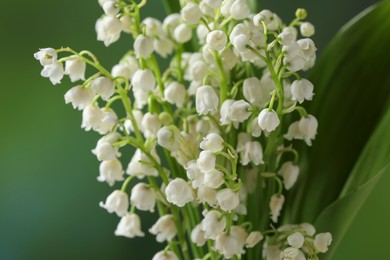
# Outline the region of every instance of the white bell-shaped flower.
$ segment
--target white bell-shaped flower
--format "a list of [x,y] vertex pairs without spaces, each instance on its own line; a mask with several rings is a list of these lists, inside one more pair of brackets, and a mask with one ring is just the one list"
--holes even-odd
[[231,16],[236,20],[241,20],[249,17],[250,13],[250,9],[246,1],[244,0],[237,0],[231,5],[230,12]]
[[195,161],[192,161],[187,165],[186,170],[186,174],[189,179],[190,180],[192,181],[191,184],[194,189],[196,189],[203,185],[204,179],[204,173],[200,171]]
[[222,3],[222,0],[203,0],[204,4],[205,3],[212,8],[215,9],[220,7]]
[[65,62],[65,69],[64,73],[67,75],[69,75],[71,82],[74,82],[78,80],[85,80],[85,76],[86,64],[83,60],[78,59],[77,56],[74,56],[74,58],[70,59]]
[[95,93],[101,96],[102,99],[107,101],[114,93],[115,91],[115,86],[114,82],[110,79],[106,77],[99,77],[91,81],[91,88],[94,92]]
[[305,239],[303,235],[299,232],[295,232],[287,237],[287,241],[289,245],[293,247],[298,249],[302,247],[305,241]]
[[193,200],[192,190],[190,186],[184,179],[180,178],[177,178],[171,181],[170,181],[165,190],[165,193],[167,197],[167,201],[172,203],[180,207],[182,207],[189,202]]
[[303,103],[304,100],[312,100],[314,94],[313,91],[314,88],[312,83],[306,79],[299,79],[301,80],[296,80],[291,84],[291,88],[292,100],[295,100],[299,102],[299,103]]
[[218,107],[219,99],[216,93],[212,87],[205,85],[207,86],[202,86],[197,89],[196,94],[196,109],[197,113],[201,115],[205,115],[211,112],[212,112],[216,111]]
[[186,95],[186,91],[184,85],[177,82],[170,82],[166,87],[164,90],[164,96],[167,101],[172,104],[174,104],[178,107],[180,108],[183,107]]
[[212,17],[214,14],[214,10],[211,6],[207,4],[203,1],[200,1],[199,6],[200,9],[203,15],[206,16]]
[[141,222],[139,216],[135,214],[131,213],[127,213],[126,215],[122,217],[115,231],[115,235],[118,236],[122,236],[130,238],[139,237],[144,237],[145,234],[142,232],[141,227]]
[[296,183],[299,173],[299,167],[292,162],[290,161],[286,162],[279,168],[278,174],[282,176],[285,189],[288,190]]
[[291,44],[292,42],[296,41],[297,37],[297,30],[293,27],[290,26],[288,27],[283,28],[282,32],[278,35],[278,38],[280,38],[280,41],[282,45],[287,46]]
[[82,123],[81,127],[88,131],[92,129],[96,131],[97,131],[101,123],[102,117],[103,119],[103,114],[100,108],[96,106],[91,105],[87,105],[83,111],[82,116]]
[[200,148],[203,150],[213,152],[218,152],[223,150],[224,146],[224,141],[222,137],[219,134],[215,133],[211,133],[209,134],[203,138],[202,142],[200,144]]
[[218,192],[214,189],[210,188],[205,185],[203,185],[198,188],[197,195],[198,201],[201,203],[206,203],[210,206],[212,207],[216,206],[217,202],[217,197],[216,199],[217,193]]
[[236,1],[234,0],[224,0],[222,3],[220,10],[221,14],[226,18],[230,17],[231,15],[230,11],[231,5]]
[[168,214],[168,215],[161,216],[157,221],[149,230],[150,234],[156,235],[156,240],[161,243],[165,241],[170,241],[176,236],[177,232],[177,230],[175,220],[173,216]]
[[58,62],[54,62],[56,63],[49,64],[44,66],[41,72],[41,76],[49,79],[53,85],[55,85],[61,83],[61,81],[64,75],[64,69],[62,64]]
[[247,165],[251,162],[255,164],[256,165],[262,164],[264,163],[263,158],[263,151],[260,142],[256,141],[249,141],[245,143],[245,146],[243,152],[242,150],[240,162],[243,166]]
[[163,250],[158,252],[153,256],[152,260],[179,260],[179,259],[174,252],[170,251],[167,251]]
[[243,254],[245,252],[243,248],[244,247],[247,235],[245,231],[242,227],[237,226],[233,226],[232,225],[230,234],[224,233],[223,233],[216,238],[215,243],[215,248],[219,253],[223,255],[225,259],[229,259],[237,255]]
[[332,241],[332,237],[331,233],[327,232],[328,233],[320,233],[315,236],[313,244],[314,244],[314,246],[318,252],[324,253],[328,251],[328,245],[329,247]]
[[151,70],[147,69],[143,70],[137,70],[134,74],[132,78],[132,83],[134,91],[135,90],[139,90],[145,92],[153,91],[155,87],[156,83],[156,80]]
[[259,231],[254,231],[250,232],[246,240],[245,245],[248,248],[252,248],[258,244],[264,237],[262,233]]
[[113,186],[116,181],[122,181],[124,180],[123,175],[124,171],[121,162],[117,159],[112,159],[114,160],[102,161],[99,167],[99,171],[100,175],[96,179],[100,182],[106,182],[110,185],[108,186]]
[[227,44],[227,37],[225,33],[221,30],[213,30],[215,31],[210,31],[207,35],[206,40],[207,46],[211,49],[216,51],[220,51],[224,49]]
[[191,240],[193,243],[199,247],[202,247],[206,242],[206,240],[204,236],[204,232],[201,228],[201,224],[197,224],[193,230],[192,229],[191,236]]
[[202,82],[205,76],[208,72],[209,68],[207,64],[202,60],[197,60],[192,63],[189,64],[188,72],[189,76],[189,79],[198,82]]
[[252,104],[256,104],[260,102],[263,98],[263,92],[261,86],[261,82],[258,78],[254,77],[252,77],[244,80],[243,85],[243,94],[245,99]]
[[201,10],[200,10],[198,5],[195,4],[190,2],[183,7],[181,11],[181,15],[184,21],[188,23],[189,24],[197,24],[201,18],[202,14]]
[[34,53],[34,58],[39,61],[41,62],[39,63],[43,66],[49,65],[57,62],[57,58],[58,56],[56,50],[52,48],[43,48],[38,51],[39,52]]
[[306,117],[301,118],[301,119],[298,124],[299,128],[299,132],[300,132],[304,140],[308,146],[311,146],[312,144],[312,140],[314,140],[317,133],[318,123],[317,119],[312,115],[309,115]]
[[128,195],[124,192],[120,190],[114,190],[107,198],[105,203],[101,202],[100,201],[99,206],[106,209],[109,213],[113,213],[114,212],[120,217],[126,216],[129,205],[129,199]]
[[188,41],[192,38],[192,29],[185,24],[179,24],[174,30],[173,36],[176,41],[180,43],[184,43]]
[[204,232],[204,237],[207,239],[211,239],[215,240],[225,229],[226,225],[226,221],[225,217],[221,217],[221,213],[219,211],[213,210],[209,210],[211,211],[208,211],[204,218],[201,222],[201,228]]
[[302,223],[298,225],[300,226],[299,227],[303,229],[309,237],[310,236],[314,236],[315,232],[316,234],[316,230],[315,228],[312,224],[308,223]]
[[257,137],[261,136],[262,132],[262,130],[259,125],[258,122],[258,117],[255,117],[252,122],[251,134],[253,137]]
[[100,126],[99,124],[98,132],[101,134],[105,134],[111,131],[118,122],[118,118],[116,114],[112,109],[108,108],[102,108],[102,118]]
[[111,73],[114,78],[118,77],[122,77],[128,80],[130,80],[132,77],[134,73],[133,69],[128,65],[125,63],[120,63],[122,64],[118,64],[114,65],[111,71]]
[[115,158],[120,155],[118,152],[118,148],[113,147],[111,143],[108,142],[103,139],[102,139],[98,141],[96,148],[92,150],[92,153],[96,156],[99,161],[105,161],[117,159]]
[[285,52],[285,56],[283,60],[283,63],[287,65],[287,69],[294,72],[298,71],[304,68],[306,61],[304,57],[304,54],[300,46],[297,42],[293,41],[288,45],[284,46],[283,45],[282,51]]
[[300,27],[300,31],[302,35],[302,36],[306,37],[310,37],[314,35],[315,33],[315,29],[314,25],[309,22],[304,22],[302,23],[301,23]]
[[229,212],[235,209],[239,204],[239,197],[238,193],[235,193],[232,189],[228,188],[226,188],[219,191],[218,190],[217,197],[218,205],[220,206],[223,211]]
[[91,105],[93,100],[95,96],[91,89],[89,88],[82,87],[79,85],[68,90],[64,96],[65,102],[67,104],[71,103],[74,109],[82,110],[89,105]]
[[272,196],[269,204],[271,212],[271,220],[275,223],[277,223],[277,221],[283,206],[285,198],[284,197],[282,194],[274,194]]
[[97,20],[95,25],[95,29],[97,33],[97,40],[99,41],[103,41],[106,47],[107,47],[118,40],[120,38],[120,34],[122,30],[122,24],[116,17],[110,16],[104,16],[102,17]]
[[294,260],[298,257],[299,251],[297,248],[292,247],[288,247],[284,249],[281,254],[282,260],[289,260],[294,259]]
[[[141,150],[137,149],[128,165],[127,169],[126,170],[126,174],[139,177],[139,178],[143,178],[145,176],[153,176],[157,177],[158,175],[158,171],[153,167],[151,162],[150,160]],[[156,160],[158,162],[160,161],[158,156],[156,152],[152,149],[152,155]]]
[[160,146],[167,149],[171,151],[175,151],[179,150],[180,146],[180,131],[173,125],[169,125],[171,126],[165,126],[158,130],[157,135],[157,141]]
[[138,210],[154,212],[154,210],[156,202],[156,195],[153,189],[148,186],[147,184],[143,183],[138,183],[132,188],[131,193],[130,200],[131,204],[135,206]]
[[145,114],[142,120],[141,125],[144,130],[144,134],[146,138],[155,137],[160,129],[161,125],[161,122],[157,114],[152,114],[148,112],[148,113]]
[[181,22],[181,15],[178,13],[174,13],[165,17],[165,18],[162,25],[163,27],[164,32],[168,35],[172,35],[175,29]]
[[204,173],[204,185],[205,185],[210,188],[215,189],[219,188],[224,182],[225,181],[224,176],[224,174],[220,171],[215,169],[211,169]]
[[258,117],[258,123],[261,129],[267,131],[267,132],[271,132],[273,131],[279,126],[280,122],[280,121],[277,114],[274,110],[270,110],[267,108],[261,111]]
[[161,57],[165,58],[173,52],[175,46],[172,40],[166,37],[162,37],[158,39],[154,39],[153,43],[154,47],[154,49]]
[[265,9],[260,12],[253,17],[253,21],[254,25],[258,27],[262,30],[263,28],[262,21],[265,23],[268,30],[273,31],[277,30],[279,26],[279,24],[281,24],[279,17],[275,14],[269,10],[267,10]]
[[248,111],[251,105],[243,100],[237,100],[239,101],[235,101],[230,105],[229,110],[229,119],[233,122],[241,123],[248,119],[252,112]]
[[220,121],[221,125],[227,125],[231,123],[230,114],[230,107],[234,102],[234,100],[232,99],[226,99],[221,106],[220,111]]
[[234,37],[232,43],[236,50],[241,53],[247,52],[248,50],[247,46],[249,45],[250,41],[249,37],[245,34],[239,34],[238,36]]
[[215,168],[216,158],[216,157],[212,152],[208,151],[203,151],[199,154],[199,158],[197,160],[197,164],[199,169],[203,172],[207,172],[207,171]]
[[163,34],[163,30],[161,22],[158,19],[150,17],[146,17],[142,22],[141,25],[144,26],[146,36],[151,37],[158,37],[162,35]]
[[122,30],[124,33],[131,34],[132,32],[132,27],[134,23],[134,18],[126,15],[124,16],[123,16],[119,19],[122,25]]
[[133,45],[135,54],[137,58],[141,58],[146,59],[151,55],[154,50],[153,41],[150,37],[140,34],[135,40]]

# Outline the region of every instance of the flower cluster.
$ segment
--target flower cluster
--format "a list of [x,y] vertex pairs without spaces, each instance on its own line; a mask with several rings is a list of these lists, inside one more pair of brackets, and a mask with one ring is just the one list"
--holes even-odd
[[[167,16],[163,22],[149,17],[141,21],[140,11],[147,1],[98,0],[105,14],[96,21],[97,39],[108,46],[117,41],[122,33],[131,34],[134,39],[133,46],[110,71],[103,67],[95,56],[88,51],[77,52],[69,48],[54,49],[50,48],[42,49],[33,56],[44,66],[41,75],[50,79],[53,84],[60,83],[64,75],[69,75],[71,81],[80,83],[65,94],[65,102],[82,111],[82,129],[95,131],[102,135],[93,151],[100,163],[98,180],[112,186],[121,181],[123,187],[114,190],[100,206],[121,217],[114,235],[132,238],[144,236],[137,211],[158,211],[159,218],[149,230],[159,242],[168,245],[152,259],[232,258],[247,254],[258,260],[261,248],[266,259],[315,259],[318,253],[326,252],[331,240],[330,233],[315,234],[314,227],[309,224],[291,225],[274,228],[283,216],[284,194],[294,186],[299,176],[299,154],[293,147],[295,140],[302,140],[310,146],[316,135],[318,122],[314,116],[308,114],[301,104],[314,98],[313,84],[298,74],[314,66],[317,48],[310,38],[314,33],[314,25],[304,21],[307,15],[305,9],[298,9],[294,20],[287,25],[274,13],[266,9],[252,15],[246,0],[223,0],[181,1],[181,11]],[[134,147],[132,158],[121,158],[121,150],[130,146]],[[163,70],[157,62],[156,55],[170,60],[169,66]],[[86,76],[87,64],[95,70],[95,74]],[[114,110],[112,104],[121,102],[123,108]],[[184,44],[192,41],[192,50],[186,50]],[[58,54],[69,54],[59,59]]]

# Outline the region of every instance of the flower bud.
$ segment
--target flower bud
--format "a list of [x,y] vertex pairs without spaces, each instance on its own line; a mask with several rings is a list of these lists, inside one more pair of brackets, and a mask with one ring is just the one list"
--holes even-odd
[[260,231],[252,231],[248,236],[246,240],[245,244],[247,248],[252,248],[258,244],[264,237]]
[[183,7],[181,11],[181,15],[184,21],[188,23],[189,24],[197,24],[201,18],[202,14],[201,10],[199,9],[198,5],[197,5],[193,3],[189,3]]
[[149,230],[149,232],[155,235],[156,235],[156,240],[161,243],[165,241],[170,241],[176,236],[177,232],[177,230],[174,217],[173,216],[168,214],[168,215],[161,216],[157,221]]
[[221,14],[226,18],[230,17],[231,15],[230,11],[232,4],[236,1],[234,0],[224,0],[220,9]]
[[220,51],[224,49],[227,43],[227,37],[225,33],[223,31],[219,30],[215,30],[208,33],[206,38],[207,46],[211,49],[216,51]]
[[305,19],[307,17],[307,13],[306,9],[302,8],[298,8],[295,13],[296,18],[300,19],[301,20]]
[[184,43],[188,41],[192,38],[192,29],[185,24],[179,24],[174,30],[173,36],[176,41],[180,43]]
[[115,90],[115,86],[114,82],[110,79],[106,77],[99,77],[95,79],[93,79],[91,84],[91,88],[96,94],[100,95],[102,99],[106,101],[114,94]]
[[151,55],[154,50],[153,42],[152,39],[147,36],[141,34],[135,39],[133,47],[137,58],[141,57],[142,58],[146,59],[147,58]]
[[223,211],[225,211],[229,212],[235,209],[239,204],[239,195],[236,193],[232,191],[234,190],[227,188],[226,188],[219,191],[218,190],[217,196],[217,200],[219,205]]
[[203,2],[204,2],[212,8],[215,9],[220,7],[222,3],[222,0],[203,0]]
[[131,213],[129,213],[124,216],[121,219],[115,231],[115,235],[118,236],[122,236],[130,238],[139,237],[144,237],[145,234],[141,231],[141,224],[140,219],[138,215]]
[[172,104],[174,104],[179,108],[183,106],[185,100],[186,94],[185,86],[177,82],[170,82],[166,87],[164,91],[164,96],[167,101]]
[[105,182],[105,181],[110,185],[108,186],[113,186],[116,180],[117,181],[123,181],[123,172],[124,174],[123,168],[121,163],[118,159],[114,158],[116,159],[106,161],[102,161],[99,167],[99,169],[100,175],[96,179],[100,182]]
[[280,123],[280,121],[277,114],[274,110],[268,111],[270,110],[266,108],[261,111],[258,117],[258,123],[261,129],[267,131],[267,132],[271,132],[273,131],[277,128]]
[[147,69],[143,70],[137,70],[134,74],[132,78],[132,83],[134,91],[135,90],[140,90],[144,92],[146,92],[153,91],[155,87],[156,83],[155,77],[154,76],[151,70]]
[[283,164],[278,172],[278,174],[282,176],[285,189],[288,190],[295,184],[299,174],[299,168],[298,166],[293,164],[293,162],[289,161]]
[[115,190],[108,196],[105,203],[101,202],[100,202],[99,206],[106,209],[109,213],[113,213],[114,212],[120,217],[122,217],[126,215],[129,205],[129,200],[128,195],[124,192],[119,190]]
[[249,17],[250,13],[250,10],[248,5],[246,1],[244,0],[237,0],[231,5],[230,12],[231,16],[236,20],[241,20],[246,18]]
[[90,88],[87,88],[79,86],[75,86],[67,91],[64,97],[65,99],[65,103],[67,104],[71,103],[74,109],[82,110],[89,105],[91,105],[93,100],[95,96],[91,90]]
[[196,110],[198,114],[202,115],[206,115],[210,112],[212,112],[216,111],[218,107],[219,99],[217,95],[212,87],[205,85],[207,86],[202,86],[197,89],[196,94]]
[[303,22],[300,26],[300,31],[302,35],[302,36],[306,37],[310,37],[314,35],[315,31],[315,29],[314,25],[309,22]]
[[135,205],[135,206],[138,210],[154,212],[155,205],[156,201],[156,198],[154,190],[144,183],[137,183],[132,189],[130,198],[131,204]]
[[115,17],[118,12],[119,12],[119,8],[115,5],[118,4],[114,1],[107,1],[103,3],[102,7],[106,15]]

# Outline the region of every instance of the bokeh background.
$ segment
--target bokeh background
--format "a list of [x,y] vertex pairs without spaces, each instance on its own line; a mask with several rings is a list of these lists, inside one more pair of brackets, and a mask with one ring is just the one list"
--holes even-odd
[[[98,135],[81,130],[81,113],[64,104],[63,94],[73,85],[66,79],[62,85],[53,87],[48,80],[40,77],[41,66],[32,56],[39,48],[69,46],[77,50],[88,49],[97,54],[102,62],[109,68],[117,62],[121,56],[131,45],[130,37],[126,34],[120,41],[107,48],[97,41],[94,29],[95,20],[103,13],[96,1],[60,0],[0,0],[0,45],[1,49],[0,64],[0,216],[0,260],[58,259],[150,259],[156,250],[163,247],[157,244],[151,236],[147,235],[146,239],[130,239],[115,237],[113,233],[119,219],[98,207],[99,201],[104,200],[111,190],[105,183],[96,182],[99,164],[90,151],[95,146]],[[334,259],[339,260],[389,259],[388,250],[388,235],[390,231],[390,210],[387,199],[390,195],[390,176],[384,176],[356,219],[340,247]],[[261,0],[261,7],[273,10],[286,20],[292,19],[296,7],[305,7],[309,12],[309,20],[316,25],[317,33],[314,38],[320,53],[339,28],[352,17],[368,6],[376,2],[375,0],[336,0],[318,1],[296,0]],[[162,19],[165,14],[160,0],[150,0],[144,14]],[[144,214],[143,229],[146,233],[154,220],[154,216]]]

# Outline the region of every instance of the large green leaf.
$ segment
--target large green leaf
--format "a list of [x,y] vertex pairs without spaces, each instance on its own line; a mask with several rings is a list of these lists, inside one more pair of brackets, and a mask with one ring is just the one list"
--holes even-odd
[[356,165],[350,175],[348,181],[341,194],[339,199],[322,211],[316,221],[316,227],[321,231],[328,231],[332,233],[334,240],[329,252],[327,253],[326,258],[331,259],[332,255],[335,251],[353,220],[370,193],[380,178],[384,174],[390,174],[390,108],[386,114],[360,156]]
[[[373,132],[384,112],[390,95],[390,76],[389,69],[390,61],[387,54],[390,40],[390,1],[385,1],[365,11],[341,29],[320,58],[318,64],[314,69],[311,79],[316,88],[316,97],[309,108],[309,112],[317,116],[319,123],[319,132],[313,146],[304,153],[303,157],[307,163],[307,167],[303,170],[300,182],[290,196],[290,200],[295,200],[287,211],[293,217],[292,221],[314,221],[321,211],[338,198],[348,177],[369,137]],[[355,180],[367,180],[370,176],[363,172],[361,176],[355,176]],[[356,188],[354,183],[351,188]]]

